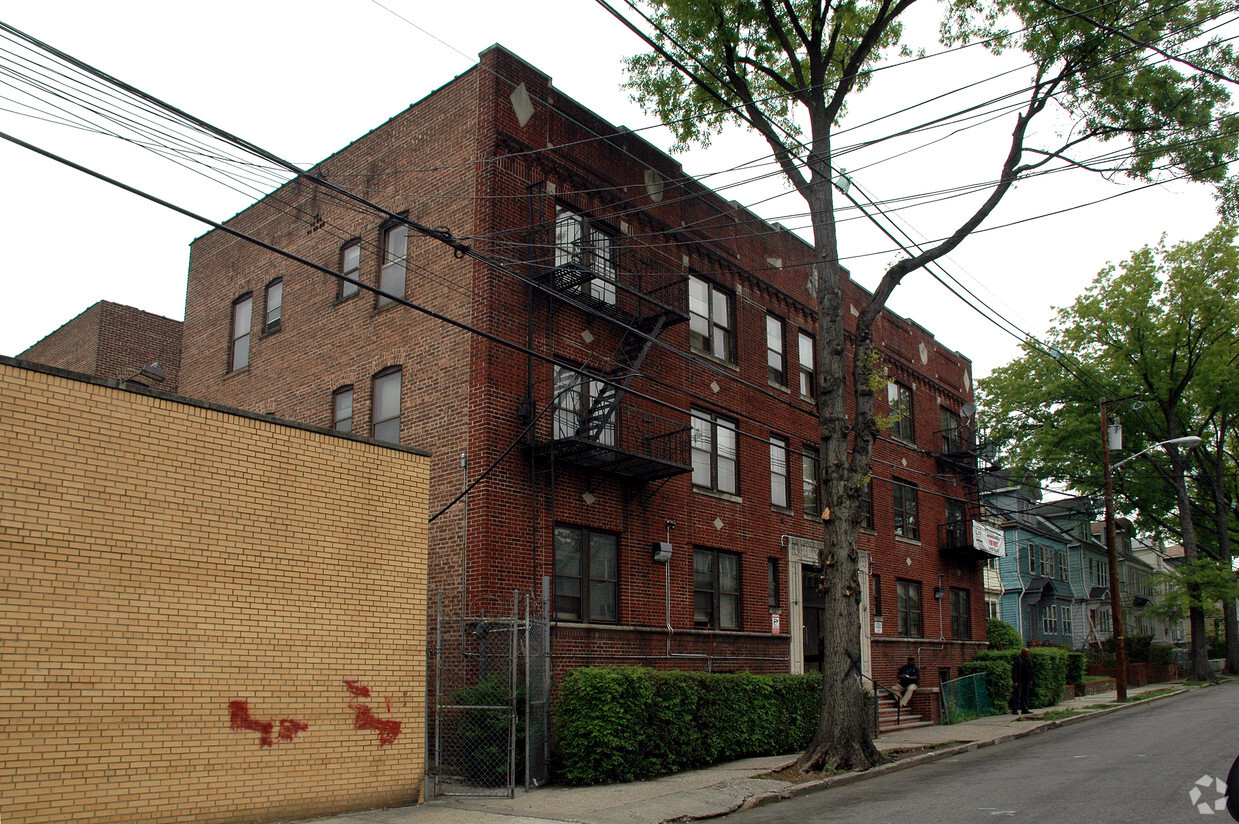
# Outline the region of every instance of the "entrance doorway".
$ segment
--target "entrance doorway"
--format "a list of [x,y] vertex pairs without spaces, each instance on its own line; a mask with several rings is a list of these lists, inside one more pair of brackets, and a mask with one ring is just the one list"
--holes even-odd
[[802,585],[802,622],[804,661],[804,672],[814,671],[821,672],[824,655],[824,638],[823,627],[825,610],[823,593],[820,588],[821,581],[820,566],[801,565]]

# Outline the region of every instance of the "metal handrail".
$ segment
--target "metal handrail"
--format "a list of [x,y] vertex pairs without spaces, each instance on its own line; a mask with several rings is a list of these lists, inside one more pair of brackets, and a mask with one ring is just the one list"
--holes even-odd
[[880,736],[878,689],[884,690],[895,700],[896,708],[896,725],[901,724],[902,705],[900,703],[901,696],[894,692],[892,688],[886,686],[878,682],[871,677],[860,673],[862,679],[867,680],[873,684],[875,688],[874,693],[874,738]]

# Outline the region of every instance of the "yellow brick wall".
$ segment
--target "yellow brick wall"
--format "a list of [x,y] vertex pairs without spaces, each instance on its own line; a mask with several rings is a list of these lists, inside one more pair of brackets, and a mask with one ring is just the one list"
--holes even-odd
[[412,802],[418,798],[425,760],[427,456],[26,369],[0,361],[0,819],[6,824],[29,822],[257,822]]

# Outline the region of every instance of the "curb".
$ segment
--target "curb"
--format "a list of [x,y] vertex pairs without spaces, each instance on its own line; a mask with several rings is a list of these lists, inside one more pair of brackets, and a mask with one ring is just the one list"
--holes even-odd
[[690,819],[683,817],[667,821],[703,820],[750,809],[783,800],[854,783],[996,745],[1134,708],[1186,693],[1189,688],[1183,687],[1173,692],[1105,709],[1091,711],[1080,715],[1043,722],[1029,728],[993,738],[940,749],[874,767],[865,771],[851,772],[799,784],[791,784],[778,790],[749,796],[730,811]]

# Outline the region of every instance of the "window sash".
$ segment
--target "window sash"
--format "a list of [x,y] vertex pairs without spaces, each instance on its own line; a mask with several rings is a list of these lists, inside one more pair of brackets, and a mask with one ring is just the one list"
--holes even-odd
[[919,540],[919,529],[917,519],[917,491],[916,487],[893,481],[893,505],[895,524],[895,535],[911,540]]
[[344,246],[341,251],[341,271],[345,279],[340,281],[339,297],[344,298],[351,297],[359,292],[360,270],[360,259],[361,247],[360,242],[354,242]]
[[694,623],[699,626],[706,626],[716,629],[740,629],[740,556],[734,553],[699,549],[694,551]]
[[352,432],[353,420],[353,388],[339,389],[333,395],[333,415],[332,428],[338,431],[346,433]]
[[799,370],[800,380],[799,390],[802,397],[811,398],[815,397],[815,386],[814,382],[815,368],[815,354],[813,337],[799,331],[798,336]]
[[734,362],[734,341],[732,333],[732,309],[731,296],[712,284],[690,275],[689,283],[690,348],[729,362]]
[[264,332],[268,333],[276,331],[280,328],[282,312],[282,293],[283,289],[282,280],[277,280],[267,286],[265,298],[265,319]]
[[897,588],[898,634],[902,637],[922,637],[921,586],[919,582],[898,580]]
[[247,367],[250,361],[250,341],[252,326],[253,296],[248,296],[233,303],[232,342],[230,357],[231,372]]
[[909,442],[914,442],[913,417],[913,405],[912,390],[905,385],[895,382],[888,382],[888,399],[889,413],[892,423],[890,432],[893,437]]
[[400,438],[401,395],[401,371],[397,370],[375,377],[373,385],[372,437],[377,440],[398,443]]
[[806,448],[802,455],[803,504],[806,515],[819,516],[821,512],[820,499],[820,491],[818,478],[819,470],[819,463],[817,451]]
[[382,306],[393,303],[395,299],[403,299],[406,291],[407,249],[408,227],[402,224],[388,228],[384,234],[384,258],[380,273],[379,287],[382,293],[378,298],[378,305]]
[[787,375],[785,364],[784,325],[782,320],[771,315],[766,315],[766,337],[768,368],[768,381],[779,386],[787,386]]
[[738,437],[734,422],[708,413],[693,411],[691,415],[692,433],[691,441],[692,447],[693,485],[730,494],[737,494]]
[[776,436],[770,439],[770,467],[771,501],[773,506],[789,508],[788,445],[787,440]]
[[958,588],[951,588],[950,594],[951,600],[951,610],[952,638],[958,640],[971,640],[971,614],[969,596],[969,590]]
[[861,518],[858,526],[871,530],[874,529],[874,518],[872,488],[872,479],[866,481],[860,490],[860,496]]

